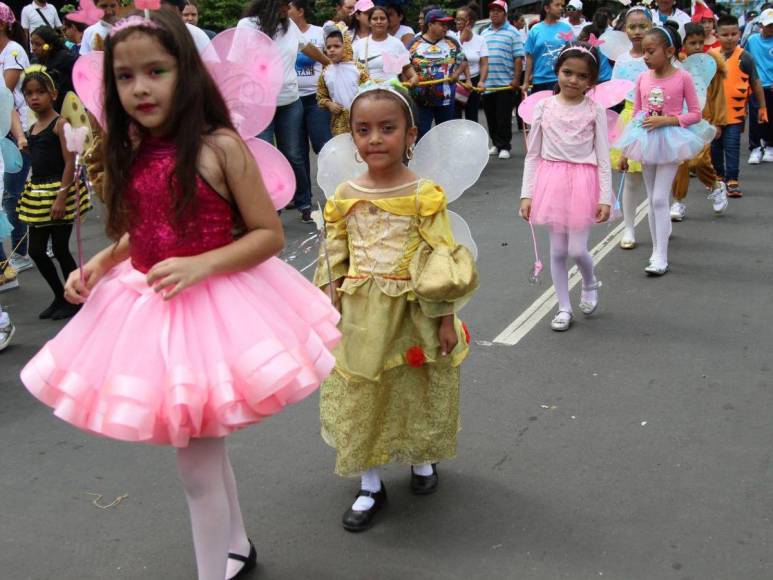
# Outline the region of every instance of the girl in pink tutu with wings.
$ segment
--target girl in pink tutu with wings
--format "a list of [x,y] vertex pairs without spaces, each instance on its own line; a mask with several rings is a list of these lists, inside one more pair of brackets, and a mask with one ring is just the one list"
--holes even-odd
[[163,9],[144,17],[134,16],[117,25],[105,43],[104,96],[107,233],[116,242],[92,258],[66,281],[66,299],[84,305],[78,315],[26,365],[21,374],[25,386],[60,418],[88,432],[125,441],[175,446],[179,471],[189,505],[199,580],[220,580],[241,577],[255,565],[256,553],[246,534],[224,438],[232,432],[258,422],[311,394],[335,365],[330,350],[340,337],[336,327],[339,316],[327,297],[285,263],[273,257],[283,246],[283,231],[253,155],[234,127],[225,101],[203,63],[180,16]]
[[550,323],[554,331],[567,331],[573,319],[572,307],[569,299],[567,257],[575,259],[582,276],[582,291],[579,309],[588,316],[597,309],[600,283],[595,277],[593,261],[587,247],[591,225],[609,220],[612,201],[611,179],[606,110],[584,94],[596,84],[599,68],[599,56],[596,49],[587,44],[574,42],[566,45],[559,54],[555,68],[558,79],[558,93],[536,104],[525,161],[520,208],[520,216],[534,224],[546,225],[550,231],[551,274],[558,300],[558,312]]

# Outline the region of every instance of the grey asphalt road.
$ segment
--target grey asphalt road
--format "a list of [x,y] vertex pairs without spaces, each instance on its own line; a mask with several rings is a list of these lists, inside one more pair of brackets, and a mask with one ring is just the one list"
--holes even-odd
[[[384,471],[391,502],[373,529],[362,535],[347,534],[338,523],[358,484],[332,475],[333,453],[320,439],[316,395],[229,440],[245,518],[261,564],[254,578],[291,580],[452,579],[616,579],[737,580],[773,578],[773,481],[772,282],[773,258],[773,165],[741,168],[745,198],[732,201],[726,216],[714,217],[699,185],[694,183],[688,199],[688,219],[675,226],[671,246],[672,273],[656,280],[642,273],[650,250],[646,220],[637,228],[641,246],[632,252],[612,251],[597,269],[603,285],[599,315],[578,322],[567,334],[552,333],[544,319],[515,348],[490,342],[549,286],[549,275],[541,287],[528,285],[527,274],[532,259],[527,226],[513,216],[521,176],[522,144],[517,137],[512,161],[492,160],[479,183],[452,208],[468,219],[480,249],[481,290],[463,313],[477,343],[463,369],[462,424],[457,459],[440,465],[441,490],[421,499],[408,493],[408,468],[392,465]],[[19,328],[13,345],[0,355],[0,577],[4,579],[191,579],[195,571],[186,505],[176,474],[173,450],[94,439],[57,420],[24,390],[17,377],[21,367],[60,326],[35,317],[50,300],[37,271],[21,273],[22,288],[0,295]],[[290,245],[309,233],[292,211],[284,215]],[[91,253],[105,242],[94,221],[87,227],[87,248]],[[94,493],[105,505],[126,494],[117,506],[99,510]],[[602,225],[594,233],[594,244],[610,231]],[[313,256],[303,254],[294,263],[303,267]]]

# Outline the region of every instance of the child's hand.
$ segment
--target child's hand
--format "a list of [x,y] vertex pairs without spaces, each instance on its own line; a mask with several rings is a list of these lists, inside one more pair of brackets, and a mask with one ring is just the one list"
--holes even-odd
[[23,137],[18,139],[17,143],[17,147],[20,151],[27,152],[28,152],[28,143],[26,137]]
[[715,135],[714,140],[717,140],[721,138],[723,131],[723,127],[721,126],[715,126],[716,131]]
[[453,315],[443,316],[438,332],[438,339],[440,343],[441,352],[442,356],[447,356],[456,346],[458,342],[458,336],[455,328]]
[[329,110],[333,115],[337,115],[344,111],[343,107],[337,103],[333,101],[331,101],[328,105]]
[[337,291],[341,284],[341,279],[338,279],[322,287],[321,290],[326,296],[330,297],[333,305],[341,313],[341,299],[339,294]]
[[621,156],[618,165],[618,170],[622,172],[627,172],[629,169],[628,158],[624,156]]
[[596,219],[596,223],[601,223],[605,222],[609,219],[611,212],[611,206],[606,204],[599,204],[597,210]]
[[83,275],[81,280],[81,268],[77,269],[71,272],[65,284],[64,292],[64,296],[67,301],[73,304],[81,304],[85,303],[90,294],[91,290],[104,275],[108,269],[97,259],[91,259],[82,267]]
[[50,211],[50,215],[53,220],[60,220],[65,217],[66,207],[66,198],[63,196],[57,196],[52,206]]
[[519,214],[525,221],[529,221],[531,211],[532,201],[530,198],[522,198],[520,205]]
[[761,124],[766,124],[769,122],[767,108],[759,108],[758,111],[758,123]]
[[645,118],[642,122],[642,126],[649,131],[660,128],[673,125],[672,117],[668,116],[653,115]]
[[175,257],[164,260],[154,265],[147,274],[146,280],[149,286],[153,287],[154,291],[161,294],[165,300],[169,300],[177,295],[185,289],[210,276],[211,270],[206,259],[199,256],[193,257]]

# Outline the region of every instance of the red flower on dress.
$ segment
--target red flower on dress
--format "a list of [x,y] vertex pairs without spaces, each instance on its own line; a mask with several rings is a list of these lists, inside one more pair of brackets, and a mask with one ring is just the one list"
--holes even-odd
[[426,357],[423,350],[420,346],[413,346],[406,351],[405,355],[406,363],[410,366],[414,368],[419,368],[423,366],[426,361]]
[[471,341],[471,335],[468,327],[466,323],[462,322],[462,327],[464,334],[466,342],[469,345]]

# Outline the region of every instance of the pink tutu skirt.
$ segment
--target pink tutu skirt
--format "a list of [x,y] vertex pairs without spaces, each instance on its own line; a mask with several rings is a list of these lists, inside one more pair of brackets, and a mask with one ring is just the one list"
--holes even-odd
[[21,380],[33,395],[54,409],[54,415],[79,428],[95,434],[126,441],[186,446],[191,438],[220,437],[262,420],[311,394],[334,367],[335,360],[330,350],[341,337],[336,327],[339,317],[328,298],[286,263],[273,258],[247,271],[208,278],[166,302],[145,283],[145,276],[127,261],[114,268],[95,288],[79,314],[22,369]]
[[584,229],[595,223],[600,195],[598,168],[594,165],[573,163],[540,159],[535,176],[530,220],[533,224],[546,225],[555,231],[564,231]]

